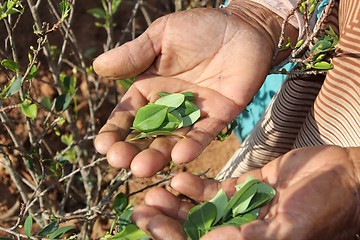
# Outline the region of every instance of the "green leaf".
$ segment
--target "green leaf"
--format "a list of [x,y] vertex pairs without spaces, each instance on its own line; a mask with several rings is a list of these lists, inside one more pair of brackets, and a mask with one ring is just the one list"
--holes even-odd
[[1,65],[7,69],[16,73],[19,71],[18,66],[18,65],[15,61],[7,59],[3,59],[1,62]]
[[115,14],[117,11],[122,1],[123,0],[113,0],[112,3],[112,14]]
[[271,201],[272,199],[276,194],[276,192],[274,188],[273,188],[269,185],[262,182],[258,182],[257,185],[258,190],[257,192],[252,199],[249,205],[247,210],[250,211],[255,209],[261,207]]
[[314,44],[315,45],[311,48],[310,53],[311,54],[315,54],[315,55],[322,52],[330,50],[332,47],[332,43],[330,41],[326,40],[321,40]]
[[45,236],[54,232],[58,229],[59,225],[58,222],[54,221],[52,222],[43,228],[38,231],[37,234],[37,235],[41,236]]
[[304,39],[299,40],[296,44],[295,47],[295,48],[299,48],[304,42]]
[[182,126],[182,119],[180,114],[175,110],[170,113],[168,113],[160,127],[155,130],[160,132],[164,131],[171,131],[176,129],[180,127],[180,123]]
[[135,78],[127,78],[129,79],[119,80],[118,81],[121,85],[123,87],[128,90],[132,85],[135,81]]
[[185,100],[191,101],[195,100],[195,97],[193,93],[191,92],[182,92],[181,95],[182,93],[185,97]]
[[27,99],[22,103],[21,104],[20,109],[21,107],[21,112],[27,117],[32,118],[30,119],[35,119],[37,115],[37,105],[32,103],[31,101]]
[[312,65],[312,68],[320,70],[329,70],[333,68],[333,64],[323,61],[319,62],[316,62],[316,63]]
[[59,7],[61,12],[61,19],[63,20],[69,16],[69,13],[71,9],[69,4],[67,0],[64,0],[59,3]]
[[223,141],[231,135],[232,131],[236,128],[237,124],[236,120],[233,120],[227,127],[227,129],[225,133],[221,132],[217,135],[216,139],[222,141]]
[[186,233],[190,240],[199,240],[204,233],[204,232],[191,222],[188,220],[187,219],[183,225],[183,228],[185,232]]
[[61,95],[56,98],[55,104],[55,108],[57,112],[60,112],[66,109],[69,105],[71,101],[71,98],[69,94],[65,93]]
[[255,195],[256,194],[258,189],[257,184],[254,184],[248,188],[242,195],[234,205],[232,208],[232,213],[233,217],[238,216],[236,215],[242,214],[248,211],[248,206],[249,206],[252,199]]
[[111,238],[114,239],[138,239],[148,237],[148,235],[143,231],[133,224],[129,224],[120,232],[116,234]]
[[326,54],[325,53],[323,54],[319,54],[314,61],[316,64],[316,62],[320,62],[325,58]]
[[194,112],[200,109],[193,103],[191,101],[185,100],[183,104],[180,107],[176,109],[181,115],[181,116],[185,116],[189,115]]
[[133,212],[131,209],[127,209],[123,211],[119,218],[119,221],[120,225],[124,226],[128,225],[131,221],[131,217]]
[[94,17],[98,19],[106,19],[106,13],[103,9],[99,8],[91,8],[93,9],[88,9],[90,10],[86,11]]
[[9,86],[10,86],[6,92],[5,98],[6,97],[8,97],[13,95],[18,92],[21,88],[22,84],[22,78],[20,77],[16,78],[13,78],[11,81]]
[[222,220],[225,221],[229,215],[229,213],[230,211],[240,198],[246,191],[249,188],[253,185],[257,183],[260,180],[255,179],[251,176],[248,176],[244,182],[235,186],[237,191],[232,197],[229,201],[225,208]]
[[37,73],[38,69],[36,65],[33,65],[30,70],[28,74],[26,75],[25,79],[30,79],[35,77]]
[[62,87],[63,90],[71,96],[75,95],[76,91],[76,85],[77,81],[76,77],[71,77],[67,75],[63,74],[60,74],[60,78]]
[[64,234],[71,230],[75,229],[75,227],[73,226],[62,226],[64,227],[59,227],[57,230],[50,234],[49,238],[52,239],[60,239],[62,236]]
[[68,146],[70,146],[72,144],[73,140],[73,136],[71,134],[69,135],[62,135],[61,138],[61,142]]
[[29,214],[24,223],[24,231],[27,237],[30,238],[32,229],[33,221],[31,214],[30,216]]
[[128,197],[124,194],[122,193],[118,193],[115,197],[113,203],[113,208],[118,216],[119,215],[126,209],[126,208],[128,204]]
[[184,102],[185,98],[185,97],[183,94],[179,93],[174,93],[160,98],[155,101],[155,104],[168,106],[169,107],[169,111],[171,111],[177,108]]
[[133,124],[133,128],[142,132],[150,132],[156,130],[164,121],[167,115],[168,110],[168,106],[153,104],[149,104],[142,107],[137,111]]
[[209,231],[212,225],[216,219],[217,217],[217,210],[215,204],[214,204],[210,202],[205,202],[195,206],[191,209],[190,210],[187,219],[190,221],[199,228],[204,231]]
[[40,104],[42,107],[48,111],[50,111],[52,107],[52,105],[51,101],[48,97],[44,97],[41,101]]
[[237,226],[237,227],[250,222],[256,220],[252,214],[244,214],[246,215],[239,216],[232,218],[228,221],[222,224],[221,226]]
[[199,109],[195,111],[188,115],[183,117],[183,127],[186,127],[192,125],[200,118],[201,114],[200,110]]
[[216,207],[217,211],[217,215],[215,220],[214,223],[215,224],[223,217],[223,213],[225,209],[226,204],[228,203],[228,199],[224,190],[222,189],[220,189],[217,193],[209,202],[212,202]]

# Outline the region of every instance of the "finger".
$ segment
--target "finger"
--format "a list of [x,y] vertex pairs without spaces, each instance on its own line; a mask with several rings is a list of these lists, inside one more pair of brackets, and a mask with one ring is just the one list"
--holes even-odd
[[[240,232],[240,228],[231,226],[228,226],[224,227],[220,227],[213,230],[208,233],[201,238],[201,240],[212,240],[216,239],[229,240],[235,240],[233,239],[240,240],[244,240],[244,237],[243,239]],[[257,239],[261,239],[259,238],[254,238],[254,240]]]
[[206,201],[210,199],[215,196],[218,191],[222,188],[228,196],[232,196],[235,191],[235,185],[236,179],[229,179],[225,181],[220,183],[215,180],[209,179],[201,179],[200,177],[193,175],[189,173],[184,172],[178,174],[173,178],[171,182],[171,186],[177,191],[187,196],[196,201]]
[[169,236],[171,236],[171,239],[177,240],[181,240],[186,239],[182,226],[180,223],[170,218],[165,216],[161,211],[153,207],[145,205],[135,206],[132,217],[136,224],[138,226],[146,232],[155,239],[169,239]]
[[149,206],[155,207],[166,215],[174,219],[182,220],[182,221],[186,219],[188,212],[193,206],[194,205],[189,202],[182,201],[182,200],[166,190],[162,188],[152,188],[152,189],[148,191],[145,197],[145,203]]
[[96,148],[98,152],[105,155],[113,144],[117,143],[116,142],[124,140],[130,132],[130,128],[132,124],[135,114],[138,108],[145,105],[148,101],[144,97],[136,88],[130,88],[125,94],[119,103],[112,112],[106,124],[102,127],[97,136],[94,143]]
[[[256,220],[250,223],[245,224],[240,227],[230,226],[226,226],[217,228],[211,231],[202,237],[201,240],[211,240],[215,239],[230,240],[236,239],[237,240],[255,240],[259,239],[263,240],[278,239],[275,234],[276,231],[272,231],[277,229],[275,228],[271,227],[265,222],[260,220]],[[282,233],[281,232],[281,225],[277,227],[278,234]],[[280,238],[283,239],[289,239],[287,238]]]
[[95,59],[93,65],[96,73],[104,77],[119,79],[123,79],[135,76],[143,72],[150,67],[154,60],[161,50],[161,43],[163,34],[163,30],[167,17],[162,17],[157,20],[142,34],[137,38],[132,41],[126,43],[119,47],[102,54]]
[[[165,166],[169,165],[171,158],[171,152],[175,144],[179,141],[180,137],[158,137],[153,140],[148,149],[146,149],[141,152],[136,156],[135,155],[131,165],[131,169],[134,175],[141,177],[148,177],[152,176],[157,172],[164,168]],[[183,129],[176,132],[179,134],[185,134],[187,130]]]
[[175,240],[186,240],[187,238],[185,233],[181,224],[180,224],[176,221],[170,218],[163,215],[157,215],[151,219],[148,225],[148,228],[154,238],[154,239],[161,240],[166,240],[170,239]]

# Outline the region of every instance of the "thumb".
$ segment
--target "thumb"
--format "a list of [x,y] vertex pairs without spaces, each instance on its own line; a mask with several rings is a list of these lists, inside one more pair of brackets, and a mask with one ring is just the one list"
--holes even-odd
[[154,60],[161,51],[161,45],[163,29],[166,21],[166,17],[162,17],[155,21],[145,32],[135,39],[107,52],[103,53],[94,60],[93,66],[96,73],[101,76],[111,78],[118,78],[123,79],[135,76],[143,72],[150,67]]

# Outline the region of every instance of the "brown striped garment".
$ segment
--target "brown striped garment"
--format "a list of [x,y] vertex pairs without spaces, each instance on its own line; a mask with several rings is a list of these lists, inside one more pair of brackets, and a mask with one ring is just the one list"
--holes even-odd
[[318,145],[336,145],[344,147],[360,146],[360,0],[340,0],[327,20],[327,24],[329,24],[338,31],[340,38],[337,48],[337,53],[333,60],[334,68],[327,73],[326,77],[321,75],[311,76],[289,76],[252,132],[218,175],[216,179],[223,180],[230,177],[236,177],[247,171],[264,166],[268,162],[295,148]]

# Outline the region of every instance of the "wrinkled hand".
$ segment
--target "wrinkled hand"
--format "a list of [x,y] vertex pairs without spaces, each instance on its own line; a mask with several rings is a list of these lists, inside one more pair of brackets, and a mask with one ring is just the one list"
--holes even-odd
[[[220,227],[206,234],[202,239],[213,240],[220,239],[224,240],[233,239],[242,240],[249,239],[254,240],[258,239],[265,240],[301,239],[312,240],[326,239],[337,240],[352,239],[355,233],[360,233],[360,185],[359,181],[360,175],[360,148],[345,149],[338,147],[321,146],[294,150],[271,162],[263,168],[247,173],[271,185],[277,190],[277,194],[271,203],[264,207],[261,211],[259,219],[244,225],[240,228],[234,227]],[[186,239],[181,224],[192,206],[189,202],[184,202],[162,188],[156,188],[148,192],[145,198],[146,205],[142,205],[135,208],[133,217],[139,227],[147,231],[156,239]],[[234,185],[244,180],[246,176],[242,176],[238,179],[230,179],[221,183],[211,180],[203,180],[188,173],[183,173],[178,175],[173,179],[171,184],[174,189],[198,201],[206,201],[213,197],[219,188],[223,188],[230,197],[234,192]]]
[[[124,79],[138,75],[137,80],[122,98],[95,140],[95,147],[101,154],[106,154],[110,164],[117,168],[130,168],[135,175],[143,177],[151,176],[168,164],[171,159],[176,163],[186,163],[196,158],[221,130],[239,114],[250,101],[261,85],[270,67],[273,53],[276,43],[270,29],[279,29],[280,25],[272,13],[265,9],[257,11],[268,23],[260,23],[256,16],[248,16],[259,6],[253,3],[250,7],[246,7],[246,0],[237,5],[233,4],[225,9],[196,9],[172,14],[161,18],[156,21],[138,38],[100,56],[94,61],[94,69],[99,75],[116,79]],[[131,143],[125,142],[130,130],[136,110],[159,97],[157,93],[162,91],[169,92],[177,92],[192,91],[196,98],[196,104],[201,110],[201,119],[194,126],[180,130],[180,134],[187,135],[183,140],[177,137],[160,137],[153,141],[146,150],[141,151],[135,141]]]

